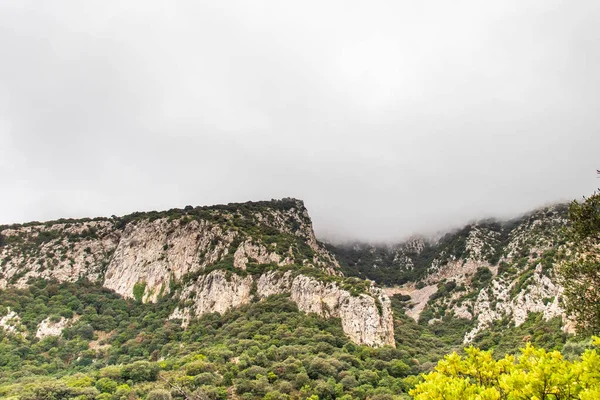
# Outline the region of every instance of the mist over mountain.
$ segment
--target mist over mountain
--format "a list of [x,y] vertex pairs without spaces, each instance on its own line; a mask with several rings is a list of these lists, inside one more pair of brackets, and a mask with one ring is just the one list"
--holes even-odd
[[461,226],[470,220],[495,216],[504,219],[551,202],[571,200],[596,189],[600,88],[595,66],[600,62],[600,35],[595,34],[600,13],[595,1],[523,3],[513,0],[491,5],[469,0],[455,4],[437,0],[426,5],[387,1],[284,4],[275,1],[237,2],[215,6],[189,1],[134,1],[129,8],[118,2],[38,4],[34,1],[6,0],[0,6],[0,142],[1,194],[0,223],[75,217],[122,215],[141,210],[165,210],[174,206],[222,204],[291,196],[305,200],[320,237],[384,241]]

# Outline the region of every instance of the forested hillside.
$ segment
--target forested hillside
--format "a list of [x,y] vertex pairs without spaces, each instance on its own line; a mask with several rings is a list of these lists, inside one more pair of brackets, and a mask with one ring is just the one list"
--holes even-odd
[[[75,398],[102,399],[161,398],[157,394],[166,389],[173,398],[225,399],[235,391],[237,397],[278,399],[308,397],[335,398],[347,393],[360,398],[399,395],[411,387],[404,377],[422,371],[411,346],[374,348],[355,345],[344,334],[339,319],[326,320],[314,314],[305,315],[287,295],[270,296],[263,301],[249,304],[222,314],[208,314],[184,327],[168,318],[175,304],[165,299],[150,304],[125,298],[97,284],[86,281],[60,283],[37,280],[24,289],[10,288],[0,292],[4,329],[0,329],[0,398],[43,399]],[[77,319],[57,335],[39,328],[43,321],[56,322],[76,315]],[[11,312],[19,317],[6,318]]]
[[[415,239],[393,246],[375,246],[357,243],[349,246],[322,245],[314,236],[310,219],[301,201],[287,199],[278,201],[183,209],[90,220],[67,220],[0,227],[2,277],[0,295],[0,397],[14,400],[71,399],[119,400],[126,399],[358,399],[362,400],[495,398],[493,382],[477,382],[468,368],[488,368],[494,361],[515,366],[493,379],[525,379],[506,384],[505,391],[527,386],[531,397],[540,392],[535,379],[521,374],[532,356],[544,363],[560,358],[564,371],[596,367],[590,336],[574,336],[572,321],[566,318],[558,269],[572,249],[566,205],[548,207],[507,222],[488,220],[474,223],[435,240]],[[572,392],[593,396],[597,382],[591,377]],[[536,347],[517,360],[510,357],[527,342]],[[451,388],[461,394],[450,398],[442,388]],[[469,345],[494,352],[463,351]],[[365,277],[385,287],[386,293]],[[447,354],[459,352],[438,364]]]

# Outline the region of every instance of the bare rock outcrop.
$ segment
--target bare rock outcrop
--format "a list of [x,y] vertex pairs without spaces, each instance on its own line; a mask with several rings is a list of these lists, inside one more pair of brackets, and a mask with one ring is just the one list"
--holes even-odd
[[177,281],[187,274],[199,270],[216,261],[227,251],[236,233],[224,231],[218,226],[201,221],[191,221],[185,224],[163,218],[152,221],[141,221],[126,227],[105,274],[104,286],[113,290],[125,297],[133,298],[133,289],[136,284],[143,284],[145,290],[143,296],[144,301],[156,301],[159,295],[169,293],[169,284],[171,280]]
[[273,263],[279,265],[284,265],[293,263],[289,256],[282,260],[282,256],[274,252],[270,252],[264,245],[256,244],[250,240],[246,240],[238,247],[234,254],[234,267],[240,269],[245,270],[247,265],[250,261],[260,264],[268,264]]
[[193,305],[186,308],[179,308],[171,315],[171,319],[180,319],[185,327],[192,315],[198,316],[206,313],[217,312],[222,313],[232,308],[252,301],[254,287],[256,296],[263,298],[277,294],[289,293],[291,300],[295,302],[300,310],[306,313],[314,313],[325,318],[340,318],[343,330],[353,342],[371,346],[394,345],[393,319],[389,297],[380,289],[371,286],[368,293],[353,295],[349,292],[340,288],[335,282],[322,282],[314,278],[302,275],[295,275],[291,270],[284,273],[274,271],[263,274],[255,279],[251,276],[242,277],[236,274],[218,270],[205,275],[184,288],[181,295],[182,299],[191,300]]
[[59,321],[53,321],[49,318],[44,319],[38,326],[36,333],[36,337],[40,339],[50,336],[61,336],[63,329],[67,327],[72,320],[61,317]]
[[120,240],[120,232],[114,229],[112,221],[86,221],[74,224],[61,223],[49,225],[42,224],[17,228],[11,228],[1,231],[6,241],[16,244],[0,246],[0,262],[2,266],[0,278],[0,289],[11,285],[18,287],[25,287],[29,278],[56,279],[60,281],[68,281],[72,282],[83,277],[93,281],[100,279],[109,259]]
[[[476,326],[465,335],[463,343],[470,343],[476,335],[495,321],[506,317],[510,317],[515,326],[520,326],[527,320],[528,314],[532,312],[541,313],[544,320],[549,320],[555,317],[563,317],[565,313],[559,302],[563,288],[554,282],[547,276],[543,274],[542,265],[538,264],[526,287],[519,291],[516,296],[511,297],[511,291],[516,285],[515,281],[494,280],[489,288],[480,292],[475,302],[473,309],[474,316],[477,320]],[[563,330],[571,330],[566,319]]]
[[313,313],[326,318],[333,317],[340,318],[343,330],[350,339],[357,343],[373,346],[389,345],[394,346],[393,319],[389,297],[380,289],[371,286],[369,293],[364,293],[354,296],[349,292],[340,288],[335,282],[325,283],[311,277],[300,275],[294,276],[290,271],[283,274],[276,272],[271,272],[261,276],[257,283],[258,296],[265,297],[272,294],[289,292],[292,299],[301,311],[308,313]]
[[217,270],[201,277],[184,288],[180,298],[193,301],[192,311],[194,315],[199,316],[208,313],[216,312],[223,313],[231,308],[249,303],[251,299],[252,284],[253,280],[251,276],[242,277],[242,276],[222,270]]
[[21,325],[21,320],[18,314],[9,308],[8,307],[6,315],[0,317],[0,328],[3,328],[7,332],[13,334],[17,334]]

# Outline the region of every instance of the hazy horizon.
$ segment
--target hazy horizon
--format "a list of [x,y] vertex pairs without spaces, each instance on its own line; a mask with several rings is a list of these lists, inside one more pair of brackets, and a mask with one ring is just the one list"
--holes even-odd
[[292,197],[304,199],[319,237],[342,240],[395,241],[418,233],[443,231],[483,217],[509,218],[547,204],[578,199],[597,190],[600,140],[600,3],[589,0],[574,2],[540,0],[499,2],[389,1],[276,2],[106,1],[95,3],[62,0],[51,2],[5,0],[0,5],[0,161],[0,224],[68,218],[121,215],[137,211]]

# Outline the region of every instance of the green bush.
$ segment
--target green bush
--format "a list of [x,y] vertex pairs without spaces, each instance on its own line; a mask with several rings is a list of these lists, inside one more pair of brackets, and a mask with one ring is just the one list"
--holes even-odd
[[121,373],[121,377],[125,380],[131,380],[134,382],[150,381],[154,381],[157,379],[159,368],[157,364],[145,361],[137,361],[135,363],[123,366]]
[[133,291],[133,295],[134,299],[138,302],[141,302],[143,298],[145,292],[146,286],[146,282],[142,281],[143,282],[138,282],[134,284]]
[[107,378],[101,378],[96,382],[95,387],[102,393],[113,393],[115,392],[118,385],[118,383],[111,379]]
[[147,400],[172,400],[172,397],[170,392],[166,390],[162,389],[155,389],[148,393]]

